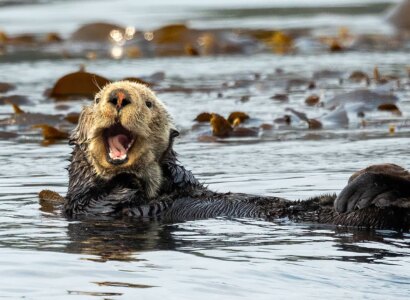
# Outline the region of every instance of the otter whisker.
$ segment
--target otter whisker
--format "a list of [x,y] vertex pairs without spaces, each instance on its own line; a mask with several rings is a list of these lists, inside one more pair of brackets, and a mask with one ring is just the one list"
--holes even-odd
[[92,78],[92,81],[94,85],[98,88],[98,92],[100,92],[102,89],[98,83],[96,79],[95,73]]

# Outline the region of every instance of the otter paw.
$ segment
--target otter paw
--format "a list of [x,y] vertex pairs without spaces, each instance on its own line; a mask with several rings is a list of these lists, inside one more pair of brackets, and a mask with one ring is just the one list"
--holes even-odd
[[341,213],[350,212],[358,209],[362,209],[371,206],[375,206],[380,208],[395,207],[410,208],[410,181],[405,178],[387,174],[375,173],[364,173],[349,183],[341,192],[336,199],[334,205],[336,211]]

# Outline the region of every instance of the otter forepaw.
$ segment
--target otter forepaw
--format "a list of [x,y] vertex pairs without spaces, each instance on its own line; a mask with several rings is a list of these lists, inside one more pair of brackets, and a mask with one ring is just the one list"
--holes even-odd
[[372,206],[381,208],[392,207],[399,207],[406,208],[410,207],[410,181],[405,178],[395,176],[387,174],[373,173],[364,173],[353,180],[342,190],[335,201],[334,206],[336,211],[341,213],[350,212]]

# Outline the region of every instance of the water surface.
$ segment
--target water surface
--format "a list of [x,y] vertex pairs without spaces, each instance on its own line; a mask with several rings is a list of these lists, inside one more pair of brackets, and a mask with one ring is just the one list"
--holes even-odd
[[[273,223],[257,220],[213,219],[176,224],[146,223],[127,221],[69,221],[38,204],[37,193],[46,187],[65,194],[68,180],[66,170],[70,149],[65,141],[46,147],[41,146],[41,138],[33,128],[14,138],[0,140],[0,296],[4,298],[53,299],[190,299],[273,299],[328,298],[407,299],[410,292],[410,235],[387,231],[364,231],[306,224],[294,224],[284,220]],[[370,74],[376,64],[383,73],[405,75],[405,67],[408,63],[408,50],[389,52],[346,52],[334,54],[299,54],[284,56],[269,54],[245,56],[158,58],[86,61],[81,59],[33,59],[29,57],[16,61],[1,61],[0,81],[13,82],[18,87],[13,93],[27,95],[33,104],[21,107],[30,112],[65,113],[78,110],[87,101],[71,101],[64,110],[42,94],[58,77],[75,70],[84,62],[88,70],[116,79],[132,76],[145,76],[164,71],[166,75],[163,86],[179,85],[187,88],[218,87],[223,83],[249,79],[257,73],[263,79],[261,83],[228,90],[221,99],[216,90],[208,93],[163,92],[158,95],[168,106],[182,135],[176,146],[181,161],[212,189],[279,196],[294,200],[324,193],[336,193],[342,189],[351,173],[373,163],[392,162],[408,168],[409,126],[403,126],[410,112],[410,91],[408,80],[396,91],[403,116],[394,119],[390,113],[373,112],[368,115],[374,120],[392,119],[398,128],[395,134],[389,134],[389,123],[363,128],[353,113],[348,127],[310,131],[304,128],[276,129],[257,138],[229,139],[213,143],[204,143],[197,140],[201,132],[191,130],[195,116],[202,111],[215,111],[224,115],[235,110],[246,111],[257,123],[269,122],[285,113],[285,107],[299,108],[315,118],[324,114],[323,108],[306,108],[302,102],[308,94],[305,90],[293,90],[288,103],[275,102],[269,97],[283,90],[283,86],[265,83],[276,80],[278,69],[309,79],[315,72],[330,68],[347,75],[358,68]],[[57,31],[68,36],[79,24],[103,18],[144,29],[151,29],[170,22],[189,20],[194,27],[235,27],[240,22],[243,27],[266,28],[295,28],[307,25],[319,31],[337,30],[342,21],[361,32],[372,32],[376,23],[380,32],[390,32],[390,26],[382,20],[382,12],[392,1],[357,1],[339,0],[331,3],[336,7],[324,14],[322,8],[330,3],[326,1],[257,1],[251,5],[248,1],[211,1],[207,5],[178,0],[178,6],[155,1],[150,6],[132,1],[101,1],[97,10],[95,1],[52,1],[0,7],[0,27],[10,33]],[[340,92],[357,88],[354,84],[339,85],[331,81],[314,91],[328,97]],[[3,119],[11,114],[10,106],[0,106],[0,115]],[[359,6],[353,15],[344,12],[345,6]],[[250,96],[250,102],[239,101],[244,94]],[[301,13],[301,7],[312,7],[305,15]],[[7,130],[19,131],[11,125]]]

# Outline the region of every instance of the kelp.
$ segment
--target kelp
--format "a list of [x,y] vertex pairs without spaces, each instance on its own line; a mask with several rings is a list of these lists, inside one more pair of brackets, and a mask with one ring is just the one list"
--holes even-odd
[[115,24],[100,22],[92,23],[85,24],[81,26],[76,30],[71,35],[70,39],[74,41],[89,42],[109,42],[111,39],[111,35],[113,31],[117,31],[122,34],[125,34],[125,28],[119,25]]
[[305,100],[305,104],[309,106],[313,106],[318,105],[320,101],[320,97],[318,95],[312,94],[313,95],[309,95]]
[[4,82],[0,82],[0,93],[5,93],[15,89],[16,87],[16,86],[10,83]]
[[73,112],[68,114],[64,117],[64,121],[65,120],[72,124],[77,124],[79,120],[80,115],[79,113],[75,113]]
[[[66,38],[58,32],[34,33],[29,32],[13,35],[0,30],[0,45],[7,55],[13,56],[16,52],[35,51],[46,57],[52,56],[66,58],[86,58],[91,60],[101,58],[121,59],[125,58],[136,59],[143,57],[168,56],[204,56],[226,54],[254,54],[262,52],[280,55],[286,55],[296,53],[303,53],[306,49],[300,41],[308,40],[321,46],[313,48],[317,53],[347,51],[359,51],[365,49],[380,50],[405,49],[407,41],[406,35],[378,34],[352,34],[347,27],[341,27],[338,34],[329,36],[316,36],[311,29],[292,29],[280,30],[276,29],[212,28],[192,28],[185,23],[168,24],[156,29],[151,29],[144,32],[133,27],[120,24],[103,22],[94,22],[81,25]],[[408,31],[410,27],[404,13],[393,13],[390,20],[401,31]],[[49,47],[54,45],[58,42],[58,47]],[[408,11],[408,5],[402,8]]]
[[69,138],[69,134],[54,127],[47,124],[38,124],[31,126],[34,128],[38,128],[42,130],[42,135],[45,140],[50,140],[50,141],[63,139],[67,139]]
[[40,124],[49,124],[53,125],[62,124],[66,117],[71,118],[69,115],[65,116],[61,115],[57,115],[38,113],[33,113],[27,112],[21,109],[19,105],[11,102],[7,102],[13,109],[13,113],[10,117],[0,120],[0,126],[5,126],[14,125],[19,127],[19,129],[29,126]]
[[203,113],[198,114],[194,120],[194,121],[201,122],[210,122],[212,117],[212,114],[207,112],[203,112]]
[[26,96],[22,95],[8,95],[6,96],[1,96],[0,99],[0,105],[2,104],[6,104],[13,103],[18,105],[27,104],[31,104],[31,102]]
[[[193,120],[199,123],[209,123],[211,127],[213,137],[223,138],[232,137],[240,137],[257,136],[259,132],[259,128],[250,128],[239,126],[244,122],[250,118],[249,115],[243,112],[236,111],[231,113],[226,120],[222,115],[215,113],[202,112]],[[216,141],[213,139],[205,136],[201,136],[199,140],[205,142]]]
[[392,113],[398,116],[401,116],[402,114],[402,113],[398,107],[394,104],[390,103],[386,103],[378,106],[377,109],[380,111],[387,111]]
[[21,33],[23,34],[10,35],[0,30],[0,46],[2,45],[14,47],[23,49],[28,48],[36,48],[62,42],[63,40],[59,34],[55,32],[51,32],[43,34]]
[[81,70],[76,72],[65,75],[59,79],[57,81],[54,85],[49,94],[49,96],[58,100],[68,100],[76,97],[80,97],[84,98],[93,99],[95,94],[99,91],[100,88],[111,82],[109,80],[99,75]]
[[233,131],[233,127],[232,126],[225,118],[220,115],[213,113],[211,118],[210,123],[212,130],[212,134],[217,137],[223,137],[221,138],[229,137]]
[[285,102],[289,100],[289,96],[286,94],[276,94],[271,97],[270,98],[270,99],[282,102]]
[[229,114],[228,119],[227,119],[230,124],[233,125],[237,126],[250,118],[249,115],[243,112],[236,111]]
[[304,121],[308,124],[308,128],[311,129],[322,129],[323,127],[323,125],[319,120],[310,118],[304,113],[298,111],[291,108],[287,108],[286,111],[288,111],[292,113],[297,116],[300,120]]
[[369,75],[362,71],[355,71],[351,73],[348,78],[350,81],[358,83],[362,82],[366,82],[367,85],[371,84],[370,83],[370,79]]

